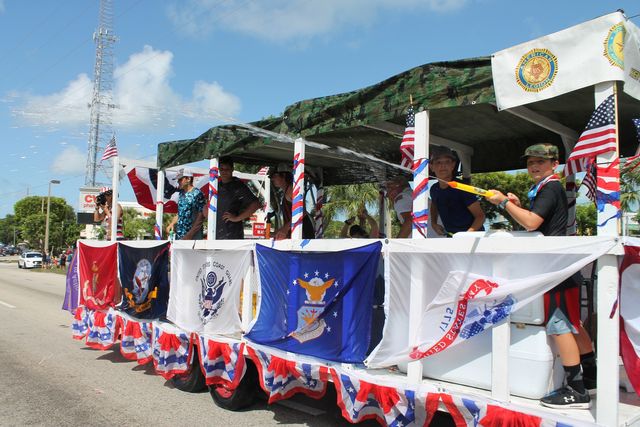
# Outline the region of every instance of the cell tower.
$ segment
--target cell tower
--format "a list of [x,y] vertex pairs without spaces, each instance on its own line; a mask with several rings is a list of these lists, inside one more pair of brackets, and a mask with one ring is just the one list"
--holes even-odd
[[94,73],[94,83],[92,100],[90,106],[90,128],[88,144],[88,153],[86,167],[85,186],[96,187],[96,175],[98,167],[98,151],[105,147],[113,132],[111,111],[114,107],[112,94],[113,84],[113,47],[116,41],[113,31],[113,9],[112,0],[100,0],[99,13],[99,27],[94,33],[93,38],[96,44],[96,51]]

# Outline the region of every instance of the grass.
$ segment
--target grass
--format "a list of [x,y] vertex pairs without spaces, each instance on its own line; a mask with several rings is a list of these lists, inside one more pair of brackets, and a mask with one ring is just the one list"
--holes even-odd
[[65,269],[60,269],[56,267],[53,267],[49,269],[41,268],[34,268],[29,270],[32,271],[41,273],[45,272],[57,274],[66,275],[67,271],[65,267]]

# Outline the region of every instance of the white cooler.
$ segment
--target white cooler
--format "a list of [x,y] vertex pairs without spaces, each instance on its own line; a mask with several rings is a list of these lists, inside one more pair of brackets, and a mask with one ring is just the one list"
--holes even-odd
[[[512,313],[510,318],[511,322],[518,323],[523,323],[533,325],[540,325],[544,324],[544,300],[542,295],[541,295],[517,311]],[[503,238],[534,237],[543,237],[542,233],[538,232],[510,231],[494,230],[489,231],[469,232],[458,232],[453,235],[454,238]]]
[[[544,327],[511,323],[511,343],[509,359],[509,385],[511,394],[527,398],[538,399],[555,389],[561,387],[564,375],[560,359],[555,357],[554,352],[549,345]],[[488,330],[441,353],[422,359],[424,377],[491,390],[491,332]],[[397,365],[402,372],[406,372],[407,364]]]

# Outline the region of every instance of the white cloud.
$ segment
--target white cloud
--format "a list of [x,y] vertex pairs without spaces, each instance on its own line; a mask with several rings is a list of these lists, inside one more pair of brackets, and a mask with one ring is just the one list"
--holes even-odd
[[241,106],[239,98],[232,94],[225,92],[222,86],[216,82],[210,83],[199,81],[194,85],[192,110],[196,116],[206,119],[206,117],[213,118],[216,120],[234,121],[231,118],[239,113]]
[[[127,62],[115,69],[112,101],[117,107],[111,111],[113,127],[120,130],[152,130],[158,127],[170,127],[184,117],[200,122],[211,124],[212,117],[229,117],[239,114],[241,104],[239,99],[234,95],[225,91],[218,82],[207,82],[199,81],[194,83],[192,99],[185,99],[172,88],[170,82],[173,72],[172,64],[173,54],[169,51],[156,50],[146,45],[141,51],[130,56]],[[87,105],[91,102],[93,83],[86,74],[81,74],[62,91],[50,95],[38,96],[27,94],[11,94],[19,106],[14,109],[14,115],[27,123],[53,128],[79,126],[89,127],[90,111]]]
[[21,119],[30,123],[51,127],[55,127],[59,125],[71,125],[88,124],[90,112],[88,106],[91,97],[92,87],[92,82],[86,74],[80,74],[61,91],[50,95],[43,96],[23,94],[13,94],[13,96],[24,100],[24,104],[14,109],[14,114]]
[[372,25],[378,14],[390,10],[410,10],[421,9],[441,13],[457,10],[463,7],[469,0],[284,0],[256,1],[230,0],[223,2],[216,0],[189,0],[170,6],[167,10],[167,15],[178,31],[191,37],[202,38],[219,28],[252,35],[259,38],[280,42],[295,39],[306,39],[330,33],[344,27],[363,26]]
[[68,146],[54,158],[51,167],[52,172],[64,175],[75,175],[84,173],[87,159],[87,154],[75,146]]

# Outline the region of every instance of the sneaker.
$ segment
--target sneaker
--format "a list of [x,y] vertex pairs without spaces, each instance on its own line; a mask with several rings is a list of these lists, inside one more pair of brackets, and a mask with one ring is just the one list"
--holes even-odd
[[589,409],[591,406],[591,400],[588,393],[579,393],[569,386],[565,386],[552,392],[540,400],[540,403],[544,406],[559,409]]
[[597,384],[596,379],[583,376],[583,381],[585,388],[590,396],[595,396],[596,394]]

